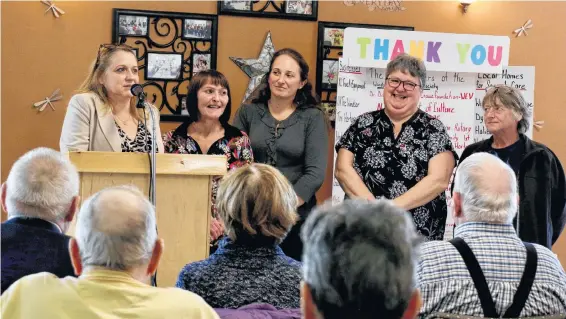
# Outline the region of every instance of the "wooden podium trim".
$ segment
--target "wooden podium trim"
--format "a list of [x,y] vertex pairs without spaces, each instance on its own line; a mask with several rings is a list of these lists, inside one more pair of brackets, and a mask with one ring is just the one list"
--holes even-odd
[[[68,152],[69,159],[76,165],[78,172],[93,173],[149,174],[149,155],[144,153],[98,152]],[[157,154],[156,161],[157,170],[155,174],[180,175],[225,175],[227,172],[227,160],[225,156],[221,155],[198,155],[176,154]]]

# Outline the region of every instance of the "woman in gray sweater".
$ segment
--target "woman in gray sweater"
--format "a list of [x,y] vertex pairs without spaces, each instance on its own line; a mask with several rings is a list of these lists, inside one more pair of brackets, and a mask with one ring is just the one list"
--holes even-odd
[[319,107],[319,102],[308,79],[309,67],[301,54],[292,49],[282,49],[275,53],[271,62],[270,71],[257,96],[252,100],[252,104],[244,104],[237,111],[233,125],[249,135],[253,149],[255,162],[268,164],[278,168],[291,183],[299,199],[298,211],[300,219],[291,230],[281,245],[285,254],[297,260],[301,260],[302,244],[299,236],[301,227],[307,215],[316,204],[315,192],[321,187],[324,180],[327,163],[328,149],[328,127],[325,115]]

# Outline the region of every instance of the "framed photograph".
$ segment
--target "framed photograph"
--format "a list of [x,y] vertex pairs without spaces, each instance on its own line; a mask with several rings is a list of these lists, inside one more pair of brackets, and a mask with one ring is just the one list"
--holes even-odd
[[233,10],[238,11],[250,11],[252,8],[252,1],[238,0],[225,0],[223,1],[219,1],[220,4],[224,12],[225,11]]
[[328,103],[321,103],[320,105],[322,109],[326,114],[331,122],[335,122],[336,118],[336,104],[334,103],[330,103],[326,102]]
[[285,4],[285,12],[288,13],[304,15],[312,15],[313,9],[313,2],[315,1],[309,0],[296,0],[294,1],[286,1]]
[[259,0],[250,1],[234,0],[217,0],[218,15],[231,15],[255,17],[287,19],[316,21],[318,17],[318,0],[295,0],[291,1]]
[[146,79],[156,79],[171,80],[180,78],[182,63],[182,54],[166,53],[148,53],[148,59],[146,75]]
[[132,51],[132,52],[136,57],[137,60],[139,57],[138,53],[138,49],[137,48],[133,48]]
[[326,88],[336,88],[338,81],[339,60],[325,60],[323,61],[322,82],[322,86]]
[[148,17],[146,16],[122,15],[120,15],[118,21],[119,19],[119,27],[118,25],[120,35],[137,36],[146,36],[148,29]]
[[344,36],[344,29],[338,28],[324,28],[324,46],[335,47],[341,47],[343,46]]
[[181,95],[179,96],[180,102],[180,114],[184,116],[188,116],[189,114],[187,107],[186,100],[186,95]]
[[208,54],[196,54],[194,55],[193,56],[193,66],[192,71],[193,69],[193,74],[195,74],[202,71],[210,69],[211,56]]
[[212,35],[212,21],[208,20],[189,19],[184,20],[183,33],[183,38],[190,39],[211,39]]
[[115,8],[113,12],[112,44],[125,44],[131,46],[137,58],[141,83],[147,95],[147,101],[160,110],[162,122],[180,122],[186,120],[187,113],[186,108],[182,104],[187,93],[188,86],[194,74],[205,69],[216,69],[218,29],[218,15],[208,14],[122,9]]

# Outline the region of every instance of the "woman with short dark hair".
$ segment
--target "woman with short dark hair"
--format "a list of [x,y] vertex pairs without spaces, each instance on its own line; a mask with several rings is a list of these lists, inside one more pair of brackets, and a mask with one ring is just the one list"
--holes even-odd
[[[228,170],[243,166],[253,162],[253,152],[247,135],[235,127],[228,124],[231,112],[231,105],[230,88],[226,77],[220,72],[213,70],[205,70],[194,75],[189,85],[186,101],[189,118],[175,130],[167,133],[164,138],[165,153],[190,154],[223,155],[227,156]],[[212,194],[212,216],[210,234],[212,242],[223,235],[223,225],[219,220],[216,212],[215,201],[219,177],[215,177],[213,181]]]

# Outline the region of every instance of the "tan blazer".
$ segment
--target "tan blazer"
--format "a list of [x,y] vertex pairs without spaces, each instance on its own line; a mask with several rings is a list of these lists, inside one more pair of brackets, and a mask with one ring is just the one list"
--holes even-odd
[[[82,93],[73,96],[69,102],[62,129],[60,140],[60,148],[61,152],[82,151],[121,152],[121,140],[111,111],[95,93]],[[153,125],[156,124],[157,142],[157,148],[159,152],[164,153],[164,148],[159,123],[159,113],[155,108],[156,123],[148,116],[148,129],[150,133],[153,132]]]

